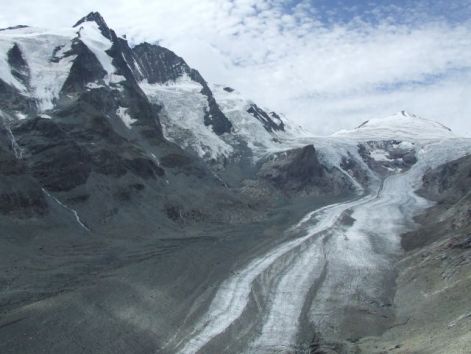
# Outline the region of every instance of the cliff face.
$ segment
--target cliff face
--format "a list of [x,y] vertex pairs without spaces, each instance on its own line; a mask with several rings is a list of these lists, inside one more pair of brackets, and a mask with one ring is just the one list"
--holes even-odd
[[336,168],[328,168],[320,162],[318,153],[313,145],[308,145],[304,147],[273,155],[267,161],[262,163],[258,175],[261,179],[278,190],[283,191],[288,194],[304,193],[305,194],[315,193],[317,195],[329,195],[336,196],[355,192],[353,186],[345,174]]

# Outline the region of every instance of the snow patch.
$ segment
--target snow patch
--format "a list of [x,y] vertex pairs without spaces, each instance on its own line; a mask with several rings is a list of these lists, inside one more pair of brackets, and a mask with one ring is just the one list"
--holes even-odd
[[387,151],[378,149],[377,149],[370,151],[370,157],[375,160],[378,161],[393,161],[391,160],[393,159],[389,158],[389,154]]
[[86,88],[91,89],[97,89],[105,87],[104,85],[94,82],[91,82],[86,85]]
[[116,112],[116,113],[120,118],[129,130],[130,129],[132,128],[132,124],[136,122],[137,120],[131,117],[128,113],[128,108],[121,107],[120,106]]
[[27,118],[27,115],[21,112],[17,111],[16,110],[15,115],[18,119],[19,120],[23,120]]
[[399,149],[404,150],[412,150],[414,147],[414,143],[406,141],[403,141],[396,145],[394,145],[394,146]]

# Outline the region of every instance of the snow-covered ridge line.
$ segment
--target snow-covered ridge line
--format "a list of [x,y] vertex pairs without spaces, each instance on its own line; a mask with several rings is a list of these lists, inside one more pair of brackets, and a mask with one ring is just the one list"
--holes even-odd
[[[222,111],[233,125],[233,135],[239,139],[243,140],[254,153],[254,158],[258,159],[267,154],[289,149],[295,145],[292,141],[300,137],[311,135],[282,116],[263,108],[258,107],[253,101],[245,97],[237,91],[231,88],[221,85],[211,85],[212,92]],[[264,117],[261,120],[256,117],[255,109],[262,109]],[[271,129],[264,126],[264,122],[270,126],[277,127],[276,129]]]
[[401,140],[401,139],[414,141],[419,140],[442,139],[448,139],[457,137],[449,128],[438,122],[432,121],[404,111],[402,111],[391,116],[380,118],[371,119],[363,123],[356,128],[351,130],[342,130],[337,132],[332,135],[334,137],[340,137],[365,140],[365,139],[376,140]]

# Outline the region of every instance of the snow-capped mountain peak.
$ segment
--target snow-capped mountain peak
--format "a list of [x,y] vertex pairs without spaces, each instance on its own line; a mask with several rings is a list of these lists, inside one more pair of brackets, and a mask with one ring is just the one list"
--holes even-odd
[[412,113],[403,110],[393,115],[381,118],[376,118],[365,121],[357,127],[351,130],[342,130],[333,134],[336,137],[348,137],[356,139],[365,140],[421,140],[455,138],[456,136],[449,128],[440,123],[426,119]]
[[91,12],[86,16],[79,20],[73,27],[75,28],[79,27],[83,24],[89,22],[93,22],[97,25],[101,32],[103,36],[104,36],[110,40],[114,39],[113,38],[112,32],[99,12]]
[[297,127],[287,121],[285,117],[262,107],[245,98],[233,89],[208,84],[199,72],[187,64],[185,60],[170,50],[155,44],[143,43],[130,47],[126,40],[118,37],[98,12],[91,12],[71,27],[51,30],[31,27],[17,27],[0,31],[0,98],[9,103],[2,108],[5,114],[13,120],[32,118],[46,114],[54,121],[63,119],[60,110],[76,105],[81,105],[84,100],[107,117],[112,117],[114,123],[127,128],[122,134],[133,134],[145,126],[162,131],[164,138],[205,159],[222,161],[233,156],[240,156],[239,149],[247,150],[253,156],[269,151],[283,149],[282,141],[298,135]]

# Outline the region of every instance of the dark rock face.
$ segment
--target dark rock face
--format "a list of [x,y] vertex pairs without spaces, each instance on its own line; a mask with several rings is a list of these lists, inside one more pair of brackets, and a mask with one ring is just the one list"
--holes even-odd
[[470,249],[471,247],[471,235],[469,235],[459,238],[454,238],[450,241],[448,245],[450,248],[461,249]]
[[348,157],[343,157],[341,163],[340,162],[340,167],[356,180],[358,182],[363,186],[367,186],[367,185],[369,181],[369,177],[368,175],[359,163],[359,162],[355,160],[352,156],[349,155]]
[[139,67],[141,68],[140,79],[147,79],[149,83],[164,83],[170,81],[174,81],[183,75],[186,74],[190,75],[191,69],[182,58],[178,56],[171,51],[158,45],[153,45],[145,42],[136,46],[132,49]]
[[12,30],[16,29],[27,28],[30,26],[24,25],[18,25],[16,26],[12,26],[5,28],[0,29],[0,31]]
[[[141,157],[138,150],[134,150],[125,140],[116,135],[109,124],[103,124],[103,119],[95,120],[91,119],[88,123],[91,129],[87,132],[87,123],[83,124],[85,131],[76,132],[74,125],[66,124],[60,124],[48,119],[36,118],[27,121],[13,130],[18,139],[18,143],[26,150],[29,155],[27,161],[33,176],[47,189],[51,191],[68,191],[78,186],[85,184],[92,171],[107,176],[120,177],[129,172],[144,179],[162,177],[164,173],[163,169],[157,166],[152,160]],[[131,157],[123,157],[122,152]],[[126,148],[123,152],[120,148]]]
[[400,343],[402,352],[424,352],[435,351],[441,353],[457,353],[466,352],[469,347],[470,317],[471,299],[469,295],[471,288],[470,276],[471,270],[471,201],[470,187],[471,156],[467,156],[427,171],[423,178],[423,186],[419,192],[424,197],[438,202],[415,219],[419,227],[414,231],[402,235],[401,245],[406,252],[404,256],[398,263],[398,276],[396,280],[396,294],[394,302],[396,311],[395,320],[399,325],[393,326],[382,336],[373,341],[365,340],[366,345],[362,345],[358,352],[376,352],[378,348],[394,348],[395,343]]
[[165,212],[169,218],[173,221],[177,223],[188,223],[199,222],[204,221],[205,217],[200,210],[194,209],[186,210],[183,206],[177,205],[165,205]]
[[0,182],[2,186],[0,189],[0,213],[6,216],[10,216],[22,219],[45,215],[48,211],[48,206],[43,192],[34,185],[32,180],[20,177],[20,180],[8,180],[3,174],[0,178]]
[[61,90],[61,94],[65,95],[69,94],[73,94],[85,89],[85,87],[89,82],[101,81],[106,74],[106,71],[101,66],[97,58],[84,43],[79,40],[75,40],[72,45],[72,51],[66,54],[77,56],[73,63],[68,77]]
[[[0,144],[0,214],[22,218],[29,218],[35,216],[40,216],[47,213],[48,207],[44,195],[34,179],[30,177],[26,174],[27,168],[25,164],[21,161],[16,159],[12,152],[6,150]],[[4,136],[3,132],[0,130],[0,135]]]
[[12,75],[18,79],[25,87],[29,87],[30,78],[30,74],[28,65],[24,59],[20,49],[16,43],[7,53],[8,64],[10,65]]
[[66,191],[85,183],[91,171],[90,167],[86,163],[90,158],[88,153],[67,136],[66,132],[60,129],[56,123],[46,119],[37,118],[29,121],[13,130],[19,138],[18,143],[26,149],[31,156],[27,160],[33,176],[37,178],[46,189],[56,191]]
[[262,165],[258,174],[260,178],[267,181],[278,189],[288,192],[300,193],[301,192],[308,192],[323,193],[335,195],[348,190],[352,189],[351,183],[348,181],[343,173],[336,169],[328,169],[320,162],[316,151],[313,145],[309,145],[302,148],[290,150],[285,152],[276,154],[274,158],[266,162]]
[[[436,210],[432,209],[432,212],[446,213],[447,217],[437,218],[433,215],[432,218],[439,226],[434,225],[433,230],[426,239],[427,244],[434,241],[435,237],[452,236],[460,236],[466,238],[471,231],[471,156],[468,155],[439,167],[426,173],[423,178],[423,186],[419,193],[429,199],[437,202]],[[423,238],[415,239],[411,237],[406,238],[402,241],[415,243],[415,241],[424,242]]]
[[201,93],[207,97],[208,101],[208,108],[205,113],[204,120],[205,125],[211,126],[213,130],[216,134],[221,135],[225,133],[230,133],[232,128],[232,124],[220,109],[208,85],[197,71],[192,71],[192,79],[200,83],[203,87]]
[[19,189],[6,191],[0,194],[0,213],[4,215],[10,215],[22,218],[27,218],[38,215],[44,215],[47,210],[47,205],[43,193],[36,189],[30,190],[25,190],[23,188]]
[[[285,129],[284,124],[279,116],[274,111],[268,114],[263,110],[255,104],[252,104],[247,111],[249,113],[262,123],[266,130],[270,132],[277,131],[284,131]],[[272,119],[274,118],[280,122],[277,123]]]
[[0,79],[0,102],[2,102],[2,108],[3,110],[24,112],[26,114],[34,113],[37,109],[36,102],[30,97],[24,96],[11,86],[6,83]]
[[465,157],[449,163],[424,175],[423,182],[423,190],[427,193],[427,197],[433,200],[452,203],[457,201],[464,196],[470,193],[471,179],[471,156],[465,156]]
[[160,161],[161,165],[165,168],[172,169],[174,173],[178,174],[182,173],[188,176],[192,176],[196,177],[200,179],[208,177],[209,173],[205,167],[200,161],[196,161],[188,156],[184,154],[178,153],[171,153],[161,157]]
[[402,246],[407,250],[414,249],[428,245],[438,240],[448,238],[458,238],[454,241],[449,241],[453,244],[466,244],[467,237],[471,231],[471,156],[466,156],[429,171],[423,176],[423,185],[419,193],[426,198],[438,203],[422,216],[417,220],[427,226],[416,232],[412,232],[404,235],[402,239]]
[[170,154],[162,157],[160,161],[161,161],[161,164],[165,167],[173,168],[178,167],[184,167],[190,165],[192,162],[191,158],[187,156],[180,154]]

